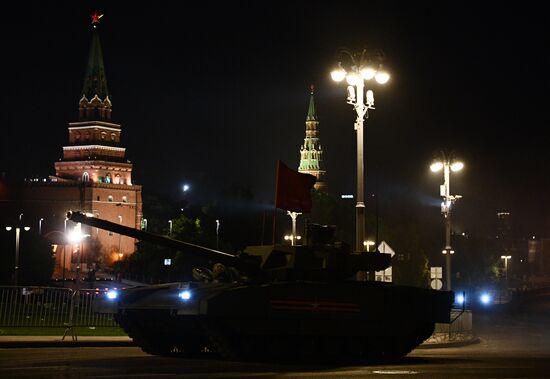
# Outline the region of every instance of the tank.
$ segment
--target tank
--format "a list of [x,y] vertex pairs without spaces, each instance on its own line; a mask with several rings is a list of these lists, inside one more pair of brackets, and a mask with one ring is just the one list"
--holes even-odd
[[121,290],[116,299],[115,319],[143,351],[156,355],[192,354],[207,350],[231,360],[262,360],[307,358],[367,360],[404,357],[433,333],[435,323],[449,323],[454,294],[450,291],[440,291],[381,282],[355,280],[357,272],[383,270],[391,265],[391,256],[377,252],[355,253],[344,245],[333,241],[334,228],[309,224],[305,246],[252,246],[234,255],[124,226],[77,212],[69,212],[67,216],[70,220],[182,251],[187,254],[204,256],[204,262],[216,261],[213,267],[194,267],[192,281],[143,286]]

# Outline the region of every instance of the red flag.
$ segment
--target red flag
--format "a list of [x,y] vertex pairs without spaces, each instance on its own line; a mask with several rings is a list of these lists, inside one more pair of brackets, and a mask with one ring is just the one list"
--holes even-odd
[[289,168],[279,160],[277,164],[276,191],[275,198],[275,207],[294,212],[309,213],[312,207],[311,192],[317,178],[313,175],[300,173]]

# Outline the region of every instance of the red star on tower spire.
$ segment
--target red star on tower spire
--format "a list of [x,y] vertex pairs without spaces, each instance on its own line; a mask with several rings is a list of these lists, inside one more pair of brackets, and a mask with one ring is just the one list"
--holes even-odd
[[90,15],[92,22],[92,26],[93,24],[94,28],[97,26],[95,25],[100,23],[99,19],[103,17],[103,14],[98,14],[97,11],[95,11]]

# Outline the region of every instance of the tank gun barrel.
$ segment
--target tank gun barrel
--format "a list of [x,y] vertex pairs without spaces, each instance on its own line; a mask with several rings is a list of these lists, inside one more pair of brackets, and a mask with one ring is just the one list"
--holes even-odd
[[198,245],[147,232],[102,219],[97,218],[77,211],[69,211],[66,216],[71,221],[110,231],[119,234],[135,238],[139,240],[170,248],[181,251],[185,253],[197,254],[201,254],[207,258],[227,264],[234,264],[240,260],[238,256],[230,254]]

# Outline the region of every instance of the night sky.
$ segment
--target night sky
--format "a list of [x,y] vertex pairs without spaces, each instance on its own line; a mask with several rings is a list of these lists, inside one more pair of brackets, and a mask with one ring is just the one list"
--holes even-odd
[[387,86],[373,85],[376,106],[366,123],[365,144],[366,193],[378,191],[385,204],[409,204],[438,216],[440,174],[432,174],[427,167],[440,149],[451,150],[466,163],[464,171],[451,177],[451,193],[465,196],[456,206],[458,228],[471,229],[482,219],[494,218],[497,210],[509,210],[526,235],[542,233],[550,210],[547,197],[550,187],[548,171],[549,153],[545,130],[548,125],[548,20],[541,4],[485,8],[478,2],[410,2],[409,6],[393,2],[233,2],[177,2],[82,1],[22,2],[2,13],[2,93],[0,170],[10,177],[54,175],[54,162],[60,158],[68,135],[68,122],[76,121],[91,37],[90,13],[96,9],[103,14],[100,29],[108,86],[113,104],[113,120],[123,125],[122,143],[134,167],[134,183],[143,185],[145,190],[178,196],[182,183],[192,184],[191,200],[199,203],[214,199],[219,190],[232,184],[251,185],[258,201],[273,201],[276,160],[298,168],[300,146],[303,142],[310,84],[316,87],[316,104],[329,188],[334,195],[355,193],[355,112],[346,102],[346,85],[332,82],[329,74],[336,61],[338,48],[383,50],[392,79]]

